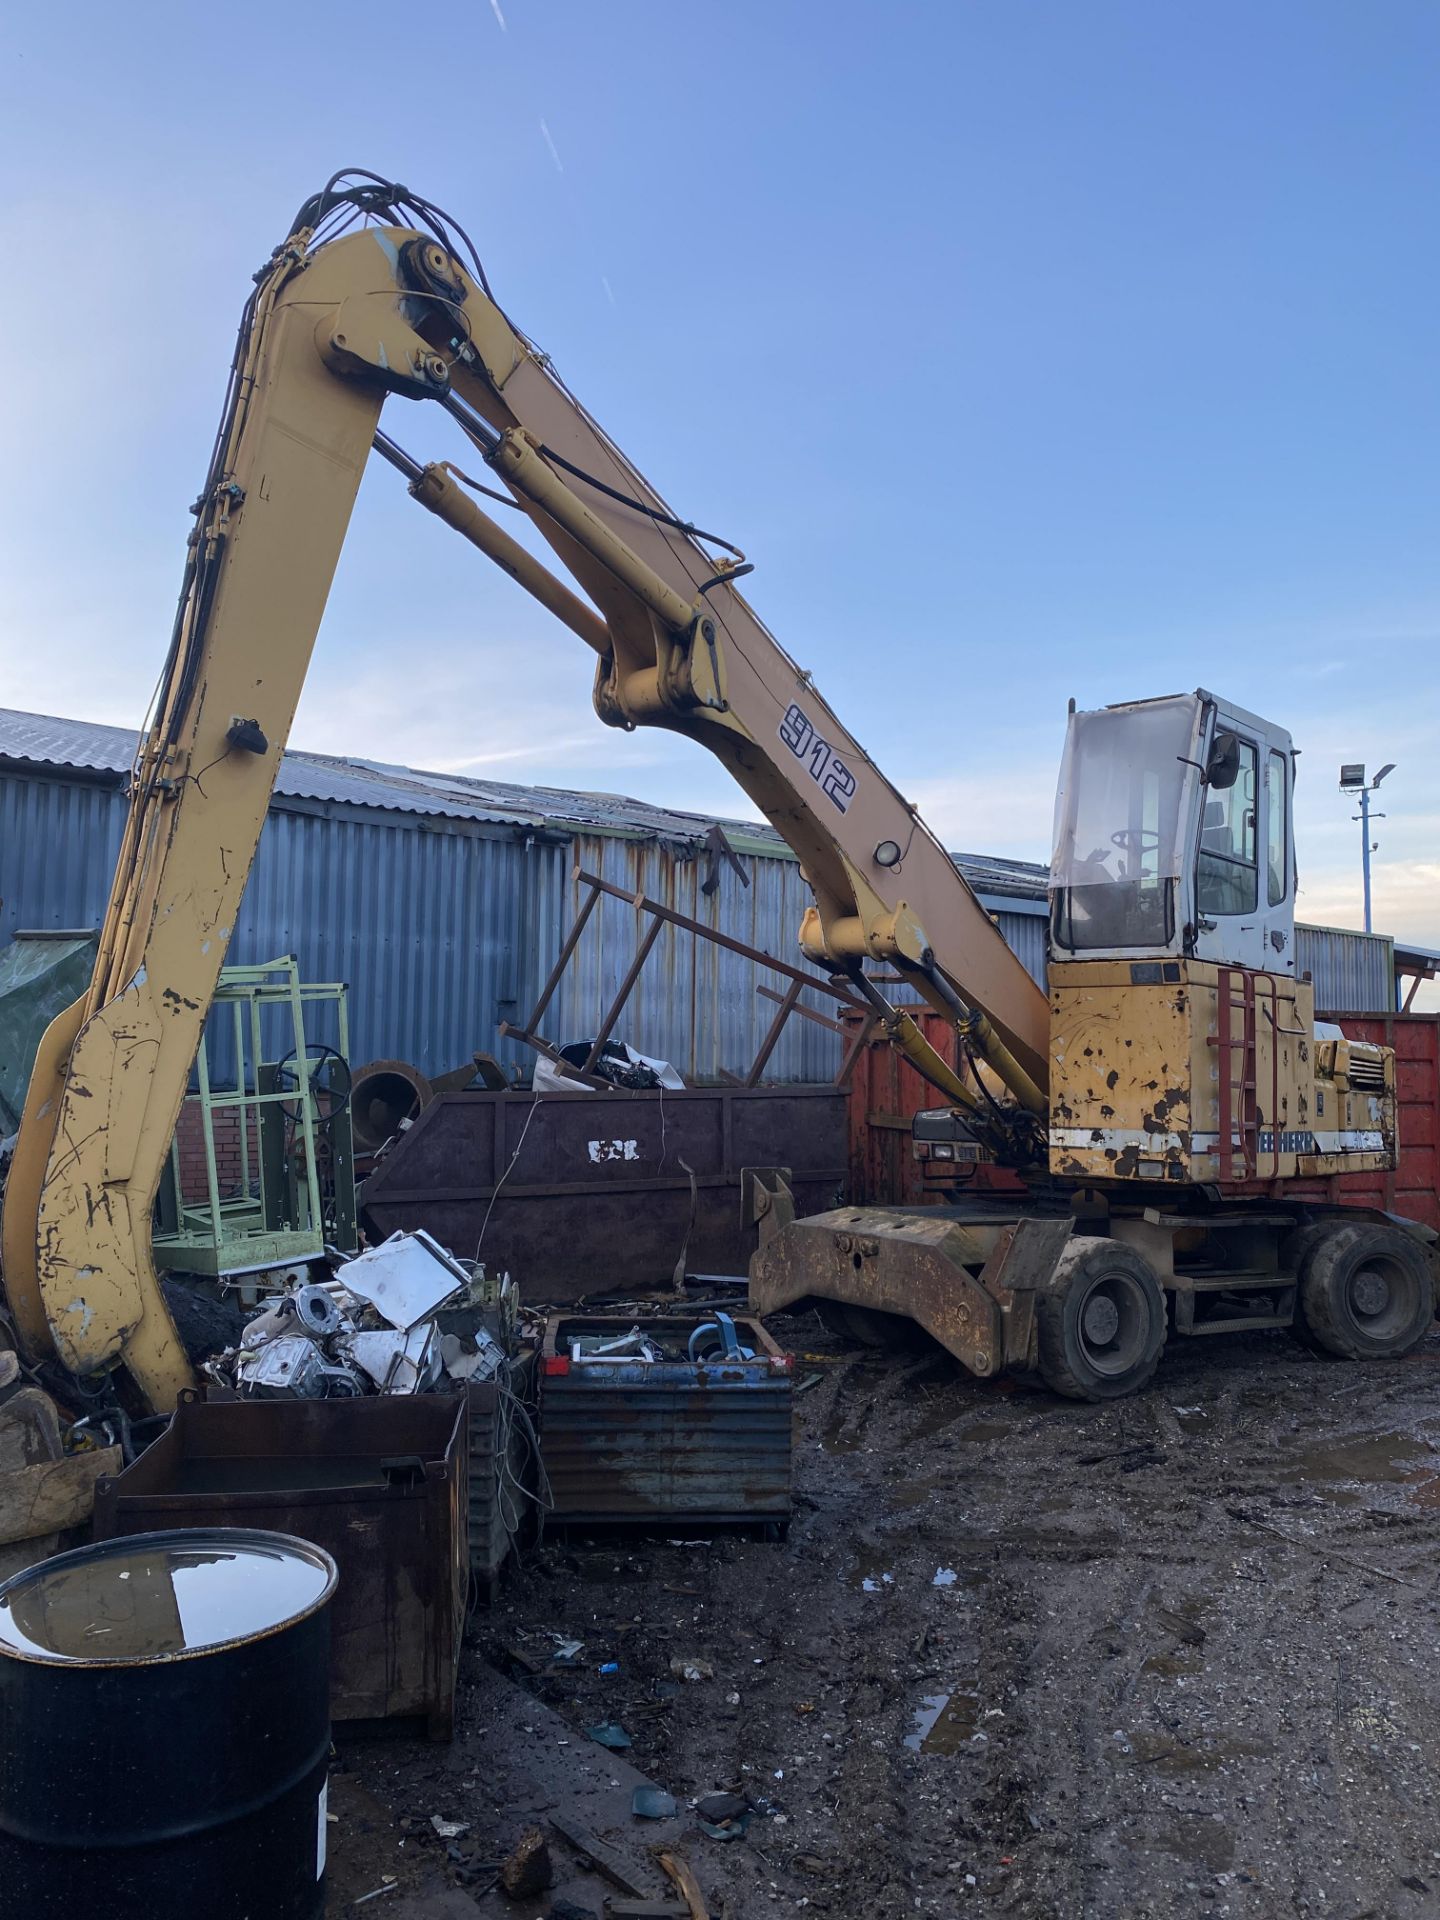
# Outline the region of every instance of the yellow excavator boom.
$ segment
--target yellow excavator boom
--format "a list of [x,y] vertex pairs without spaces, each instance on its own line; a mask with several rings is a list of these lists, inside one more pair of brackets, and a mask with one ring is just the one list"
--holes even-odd
[[[127,823],[89,993],[46,1032],[25,1105],[2,1223],[5,1285],[26,1347],[83,1375],[122,1365],[146,1402],[167,1409],[192,1376],[157,1282],[149,1243],[155,1194],[254,854],[365,463],[373,445],[406,475],[415,498],[492,557],[595,650],[597,711],[615,726],[659,725],[690,735],[715,753],[799,856],[816,898],[800,936],[811,959],[857,976],[864,960],[888,962],[951,1019],[1010,1089],[1018,1116],[1044,1115],[1048,1004],[919,815],[866,755],[737,591],[744,557],[675,517],[489,295],[478,261],[462,265],[447,225],[402,188],[330,184],[268,263],[245,310],[220,435],[196,516],[171,651],[135,765]],[[496,481],[558,556],[583,599],[478,507],[457,468],[415,461],[378,427],[388,395],[435,402],[457,420]],[[956,1099],[975,1099],[903,1017],[896,1038]],[[337,222],[364,214],[377,223],[325,238]]]

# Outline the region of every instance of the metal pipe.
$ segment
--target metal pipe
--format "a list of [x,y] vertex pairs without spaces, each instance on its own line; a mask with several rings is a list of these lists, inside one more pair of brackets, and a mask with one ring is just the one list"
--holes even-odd
[[484,456],[515,488],[543,510],[602,563],[678,636],[688,633],[696,617],[695,606],[674,589],[559,478],[525,435],[515,428],[501,436],[498,447]]
[[483,552],[602,657],[611,649],[609,630],[602,618],[490,517],[474,501],[441,463],[431,463],[422,467],[385,435],[377,432],[373,444],[377,452],[406,477],[412,497]]
[[967,1006],[935,964],[924,970],[926,980],[951,1011],[962,1033],[1026,1110],[1043,1119],[1047,1115],[1048,1103],[1035,1082],[1004,1044],[984,1014]]
[[982,1100],[949,1065],[926,1038],[918,1024],[909,1013],[892,1005],[858,968],[851,976],[855,986],[870,1004],[889,1038],[923,1077],[954,1103],[970,1113],[986,1112]]

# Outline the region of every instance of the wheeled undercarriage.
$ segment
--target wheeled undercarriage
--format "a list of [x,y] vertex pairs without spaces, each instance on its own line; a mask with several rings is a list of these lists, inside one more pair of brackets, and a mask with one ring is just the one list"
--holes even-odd
[[857,1337],[879,1344],[909,1321],[919,1325],[977,1377],[1022,1373],[1067,1397],[1100,1401],[1136,1392],[1154,1376],[1168,1339],[1286,1328],[1322,1351],[1349,1360],[1397,1357],[1422,1340],[1434,1317],[1438,1238],[1429,1227],[1365,1209],[1219,1203],[1170,1208],[1136,1197],[1054,1194],[1028,1203],[978,1197],[958,1204],[887,1209],[858,1207],[787,1220],[783,1181],[770,1180],[758,1207],[762,1241],[750,1269],[750,1304],[764,1314],[810,1298],[836,1303]]

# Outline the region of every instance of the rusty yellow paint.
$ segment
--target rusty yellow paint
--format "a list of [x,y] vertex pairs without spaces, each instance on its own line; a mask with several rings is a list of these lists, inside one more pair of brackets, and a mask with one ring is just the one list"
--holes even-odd
[[[1060,1179],[1087,1181],[1149,1179],[1161,1184],[1211,1184],[1242,1176],[1239,1131],[1247,1080],[1253,1075],[1257,1132],[1249,1141],[1248,1177],[1265,1181],[1393,1167],[1395,1151],[1394,1061],[1391,1049],[1315,1040],[1312,985],[1286,976],[1254,973],[1254,1053],[1245,1052],[1241,1008],[1232,1005],[1227,1029],[1235,1044],[1226,1048],[1220,976],[1228,971],[1232,1001],[1241,995],[1241,971],[1188,960],[1170,964],[1175,977],[1160,984],[1134,984],[1128,962],[1058,962],[1050,969],[1051,1009],[1050,1171]],[[1228,1078],[1237,1164],[1227,1172],[1219,1152],[1223,1077]],[[1380,1136],[1380,1145],[1323,1152],[1308,1143],[1346,1136]]]

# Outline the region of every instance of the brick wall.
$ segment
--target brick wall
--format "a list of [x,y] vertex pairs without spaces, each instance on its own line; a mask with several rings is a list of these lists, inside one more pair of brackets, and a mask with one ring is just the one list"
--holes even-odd
[[[177,1130],[182,1197],[187,1204],[205,1203],[207,1199],[206,1166],[201,1111],[198,1101],[186,1100]],[[212,1116],[219,1193],[222,1199],[238,1192],[242,1186],[241,1115],[237,1109],[221,1109]],[[255,1178],[258,1144],[252,1115],[249,1142],[251,1178]]]

